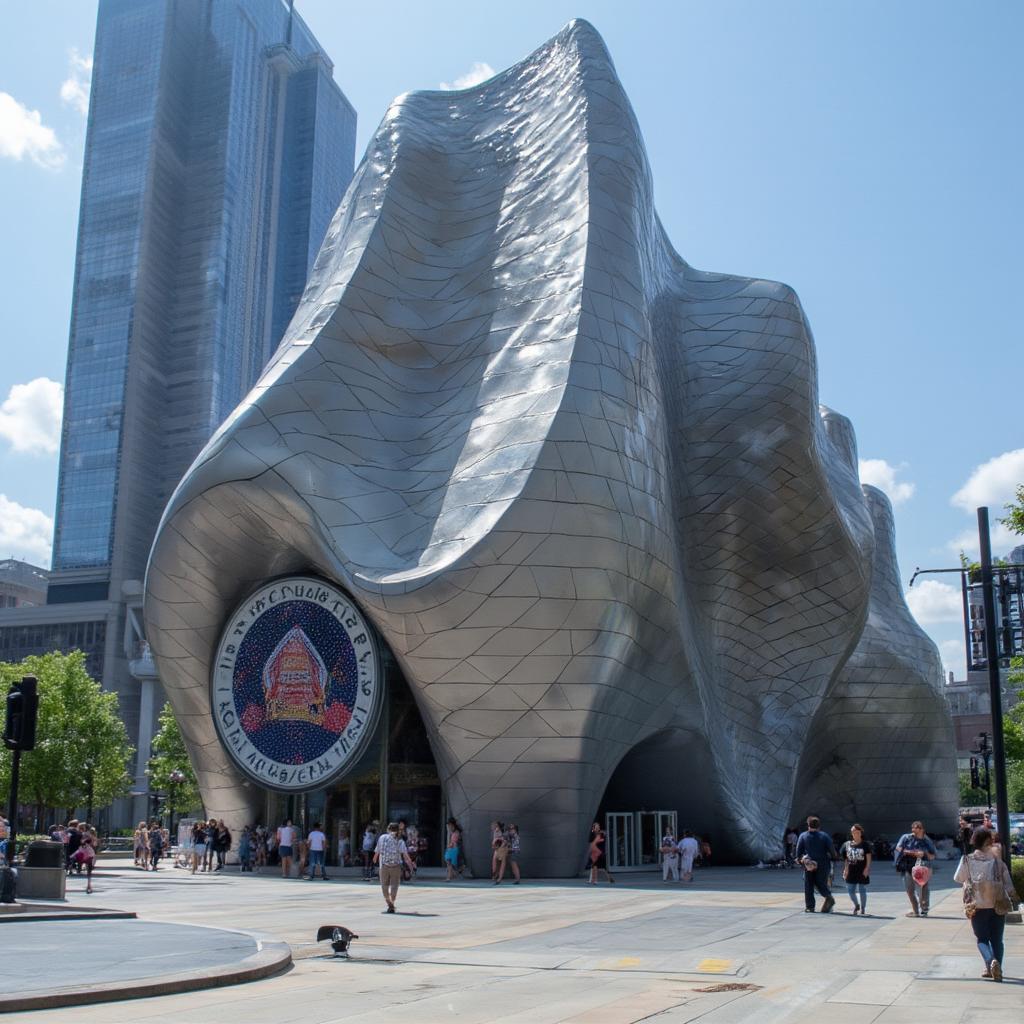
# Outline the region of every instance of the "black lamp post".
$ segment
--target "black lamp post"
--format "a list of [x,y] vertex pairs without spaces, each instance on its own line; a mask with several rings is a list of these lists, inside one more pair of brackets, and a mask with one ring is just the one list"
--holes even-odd
[[[994,573],[992,563],[988,507],[977,508],[980,563],[978,573],[981,583],[984,630],[978,632],[989,680],[992,727],[991,746],[986,742],[984,751],[978,751],[985,756],[986,776],[990,757],[994,768],[997,823],[1005,840],[1009,835],[1009,813],[1003,727],[1002,698],[1000,672],[1000,658],[1013,655],[1019,639],[1014,637],[1012,629],[1003,630],[1005,651],[999,651],[999,633],[995,611],[995,589],[998,582],[1001,594],[1008,577],[1006,572]],[[917,569],[910,581],[911,587],[919,574],[956,572],[961,575],[964,604],[968,666],[973,667],[971,620],[967,599],[968,569],[964,566],[952,569]],[[1003,853],[1009,867],[1011,853],[1009,841],[1003,842]],[[1002,565],[1001,570],[1024,570],[1024,565]]]
[[90,825],[94,824],[93,819],[94,787],[94,765],[90,762],[85,763],[87,811],[86,818]]
[[147,780],[146,805],[145,818],[147,823],[155,819],[158,811],[160,794],[159,791],[153,788],[152,771],[148,768],[143,772]]
[[983,732],[977,736],[978,745],[977,749],[972,749],[971,753],[978,755],[982,757],[985,771],[985,785],[987,801],[986,806],[988,810],[992,809],[991,781],[990,772],[990,760],[993,752],[989,742],[989,733]]
[[184,772],[178,769],[175,769],[170,772],[168,779],[169,820],[168,829],[171,843],[174,843],[174,812],[175,788],[186,781],[186,777]]

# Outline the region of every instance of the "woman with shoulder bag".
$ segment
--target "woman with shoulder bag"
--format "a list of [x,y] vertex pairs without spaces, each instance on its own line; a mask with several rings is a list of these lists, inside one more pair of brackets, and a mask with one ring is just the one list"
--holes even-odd
[[843,861],[843,876],[853,907],[853,915],[866,916],[867,891],[866,887],[870,881],[870,871],[872,858],[871,847],[865,842],[863,827],[859,824],[853,824],[850,829],[850,839],[842,844],[839,855]]
[[1014,890],[1010,874],[1004,861],[994,856],[992,833],[982,827],[973,832],[971,841],[974,852],[962,858],[953,879],[964,886],[964,911],[970,920],[979,951],[985,964],[982,976],[999,982],[1003,980],[1002,964],[1004,952],[1003,935],[1006,915],[1012,907]]
[[93,894],[92,877],[97,855],[98,839],[97,833],[89,826],[84,824],[80,827],[82,833],[81,842],[74,856],[78,864],[85,867],[87,878],[86,894]]
[[606,834],[598,825],[598,831],[592,834],[589,850],[590,868],[589,884],[596,885],[599,877],[599,872],[603,870],[610,884],[615,884],[615,880],[608,868],[605,848],[606,844]]

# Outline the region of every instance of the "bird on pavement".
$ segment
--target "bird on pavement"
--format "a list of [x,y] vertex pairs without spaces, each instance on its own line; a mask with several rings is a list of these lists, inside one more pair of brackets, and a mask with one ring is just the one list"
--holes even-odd
[[317,932],[316,941],[320,942],[329,939],[335,956],[349,957],[348,949],[351,941],[360,937],[346,927],[338,925],[322,925]]

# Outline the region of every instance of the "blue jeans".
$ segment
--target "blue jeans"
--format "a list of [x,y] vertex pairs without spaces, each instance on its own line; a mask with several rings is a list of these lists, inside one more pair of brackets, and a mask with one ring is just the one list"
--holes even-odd
[[324,864],[324,850],[310,850],[308,854],[308,860],[307,865],[309,874],[311,877],[315,875],[316,869],[319,866],[322,875],[325,873]]
[[987,967],[993,959],[1002,964],[1004,953],[1004,947],[1003,936],[1005,924],[1005,916],[996,914],[995,910],[990,908],[979,908],[971,919],[971,923],[979,951]]
[[867,887],[862,883],[847,883],[847,890],[852,903],[858,907],[858,901],[857,897],[859,889],[859,907],[862,912],[866,909],[867,893]]

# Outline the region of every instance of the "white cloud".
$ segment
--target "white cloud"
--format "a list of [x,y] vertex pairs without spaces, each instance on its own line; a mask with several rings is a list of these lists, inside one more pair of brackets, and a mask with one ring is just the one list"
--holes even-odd
[[[990,512],[990,531],[991,549],[993,558],[1004,557],[1014,548],[1024,544],[1024,537],[1013,533],[1004,525],[996,521],[994,512]],[[977,560],[980,556],[977,528],[962,533],[948,543],[947,550],[956,557],[962,552],[971,560]]]
[[893,466],[883,459],[859,460],[859,472],[861,483],[877,487],[887,495],[894,506],[901,504],[911,498],[915,491],[915,484],[907,481],[897,481],[896,477],[905,467],[905,463],[898,466]]
[[954,672],[954,679],[964,679],[966,670],[966,654],[963,640],[947,640],[939,643],[938,645],[945,673],[947,680],[949,672]]
[[60,95],[62,101],[78,110],[84,116],[88,111],[93,59],[91,55],[81,56],[76,49],[72,48],[69,52],[69,77],[61,84]]
[[59,449],[63,403],[63,388],[59,382],[43,377],[39,377],[25,384],[13,385],[5,401],[0,406],[0,436],[9,442],[14,451],[30,454],[55,454]]
[[1024,483],[1024,447],[1003,453],[978,466],[972,473],[965,484],[951,497],[951,504],[968,512],[974,512],[977,507],[988,506],[993,513],[1001,513],[1004,505],[1012,501],[1017,487]]
[[50,566],[53,519],[40,510],[23,506],[0,494],[0,557],[14,557],[23,559],[46,568]]
[[935,580],[923,579],[905,593],[905,598],[915,618],[922,624],[930,624],[955,622],[962,623],[963,619],[962,594],[959,588]]
[[0,156],[19,161],[27,157],[39,166],[49,169],[56,169],[62,166],[65,160],[63,148],[52,129],[42,123],[41,114],[37,111],[28,109],[8,93],[0,91]]
[[466,89],[484,82],[495,75],[494,69],[486,62],[475,61],[468,72],[458,77],[452,83],[442,82],[438,85],[441,90],[459,90]]

